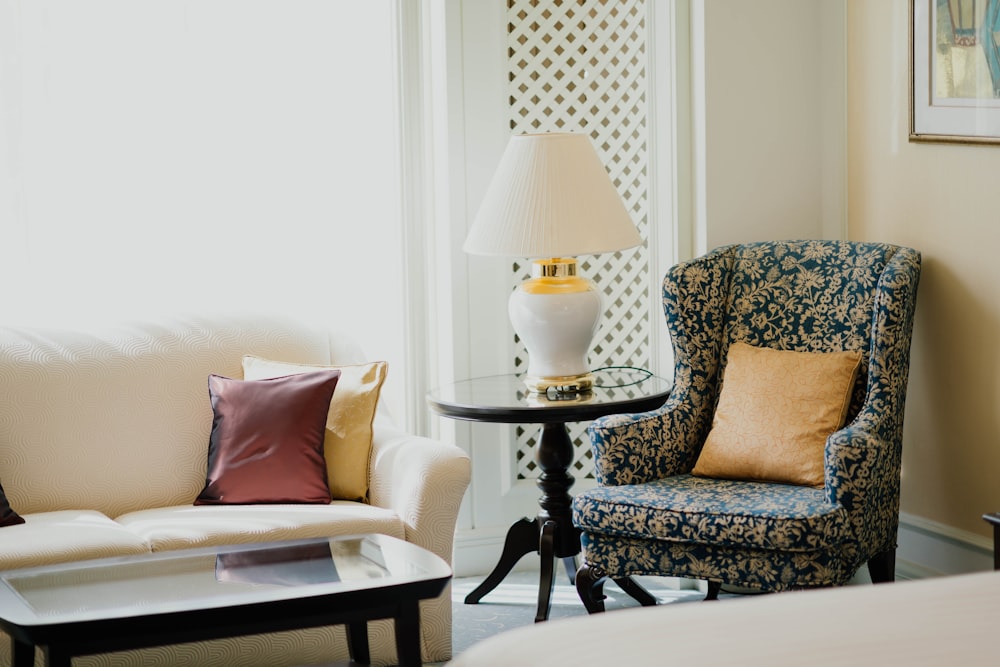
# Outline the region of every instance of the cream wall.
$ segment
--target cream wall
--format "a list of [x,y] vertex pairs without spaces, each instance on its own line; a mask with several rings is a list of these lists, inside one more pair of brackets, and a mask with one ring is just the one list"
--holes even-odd
[[695,255],[723,244],[783,238],[842,238],[845,227],[845,199],[844,6],[842,0],[714,0],[707,2],[691,2],[691,34]]
[[1000,147],[909,143],[908,44],[909,0],[848,0],[847,24],[848,156],[848,237],[853,240],[878,240],[914,246],[924,254],[911,359],[911,370],[904,441],[902,511],[963,531],[987,535],[987,527],[980,517],[985,512],[1000,511],[1000,355],[996,352],[1000,333],[1000,221],[996,200],[1000,170]]

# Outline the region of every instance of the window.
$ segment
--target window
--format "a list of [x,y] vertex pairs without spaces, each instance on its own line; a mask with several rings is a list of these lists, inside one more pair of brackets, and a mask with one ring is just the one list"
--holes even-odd
[[395,1],[271,0],[87,0],[14,0],[0,5],[0,272],[3,320],[58,322],[225,310],[286,314],[353,331],[373,357],[388,359],[397,377],[403,370],[401,240]]

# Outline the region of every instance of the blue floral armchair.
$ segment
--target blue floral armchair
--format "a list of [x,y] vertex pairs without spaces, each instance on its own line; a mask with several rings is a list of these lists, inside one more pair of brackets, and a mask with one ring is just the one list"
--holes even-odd
[[[656,600],[630,579],[630,575],[662,575],[708,580],[711,599],[723,583],[770,591],[844,584],[866,562],[874,582],[893,580],[899,503],[902,432],[911,336],[921,257],[912,249],[885,244],[826,241],[786,241],[727,246],[671,268],[663,283],[663,305],[674,351],[674,386],[668,402],[655,412],[609,416],[595,421],[589,429],[599,485],[574,498],[573,521],[582,532],[583,564],[577,575],[577,588],[589,612],[603,611],[602,583],[610,576],[645,605]],[[739,341],[760,347],[801,351],[861,350],[862,356],[845,427],[826,439],[824,488],[695,477],[690,474],[711,426],[730,344]]]

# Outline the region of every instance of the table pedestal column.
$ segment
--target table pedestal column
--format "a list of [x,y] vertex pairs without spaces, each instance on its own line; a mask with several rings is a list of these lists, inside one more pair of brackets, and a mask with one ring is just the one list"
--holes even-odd
[[475,604],[499,585],[519,560],[528,553],[537,552],[540,556],[540,574],[538,604],[535,621],[539,622],[548,619],[554,585],[554,558],[561,558],[572,584],[576,568],[576,556],[580,551],[579,531],[572,525],[572,498],[568,492],[575,480],[568,472],[573,458],[573,447],[566,425],[560,422],[543,423],[535,458],[542,472],[537,482],[542,494],[539,500],[540,511],[534,519],[522,519],[514,523],[508,531],[500,559],[494,569],[480,585],[466,596],[465,604]]

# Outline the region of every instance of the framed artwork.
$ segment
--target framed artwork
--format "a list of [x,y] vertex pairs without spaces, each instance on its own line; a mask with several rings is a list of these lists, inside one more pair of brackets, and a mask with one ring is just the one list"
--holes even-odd
[[911,60],[911,120],[910,141],[1000,144],[1000,0],[911,0],[910,50]]

